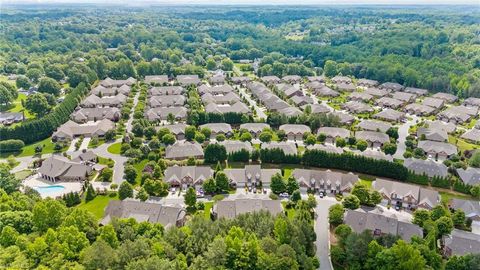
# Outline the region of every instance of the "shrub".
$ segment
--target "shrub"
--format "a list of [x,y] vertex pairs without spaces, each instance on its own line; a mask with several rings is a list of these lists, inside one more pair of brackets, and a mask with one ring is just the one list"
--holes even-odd
[[25,145],[23,141],[22,140],[14,139],[10,139],[8,140],[0,141],[0,151],[1,153],[12,152],[16,152],[21,151],[21,150]]

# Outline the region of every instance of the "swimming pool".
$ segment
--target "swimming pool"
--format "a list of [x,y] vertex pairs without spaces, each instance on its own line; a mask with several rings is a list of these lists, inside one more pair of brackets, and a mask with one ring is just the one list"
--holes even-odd
[[39,192],[42,196],[42,197],[45,196],[56,194],[63,192],[65,189],[65,187],[61,185],[51,185],[49,186],[42,186],[34,187],[35,190]]

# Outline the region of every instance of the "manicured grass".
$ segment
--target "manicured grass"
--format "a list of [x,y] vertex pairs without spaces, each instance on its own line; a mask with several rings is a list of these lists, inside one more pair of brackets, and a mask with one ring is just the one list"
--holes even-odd
[[[31,156],[35,155],[35,149],[38,145],[43,147],[42,152],[42,154],[54,153],[55,152],[54,148],[55,144],[51,141],[51,138],[47,138],[43,140],[32,144],[27,145],[23,148],[21,152],[13,153],[1,153],[0,157],[5,158],[11,155],[18,157]],[[68,146],[63,148],[60,152],[66,151],[68,148]]]
[[90,140],[88,145],[87,148],[92,149],[90,148],[95,148],[105,143],[105,140],[103,139],[99,139],[97,144],[93,144],[93,142],[92,144],[93,140]]
[[373,181],[362,179],[360,177],[359,182],[365,185],[369,188],[373,187],[372,186],[372,183]]
[[441,195],[441,200],[442,204],[447,205],[451,199],[456,198],[456,199],[475,200],[473,197],[465,194],[455,193],[443,191],[439,191],[440,197]]
[[97,219],[101,219],[104,215],[104,211],[110,200],[119,200],[118,196],[114,197],[111,197],[107,195],[98,195],[91,201],[87,203],[83,202],[79,205],[77,206],[78,208],[87,210],[94,214]]
[[214,203],[212,202],[205,202],[204,205],[205,205],[204,212],[204,216],[206,219],[210,219],[210,210],[213,206]]
[[287,201],[282,201],[281,203],[283,207],[284,211],[286,211],[287,215],[288,218],[292,220],[293,220],[295,213],[295,209],[293,208],[289,208],[289,209],[286,207]]
[[23,170],[21,171],[20,171],[16,173],[15,174],[15,178],[20,180],[24,180],[25,179],[34,173],[30,170]]
[[98,159],[98,163],[102,165],[106,165],[110,167],[113,167],[115,162],[112,160],[108,158],[100,157],[99,155]]
[[449,143],[456,145],[458,149],[462,152],[463,152],[466,150],[471,150],[476,149],[480,147],[479,145],[472,144],[462,139],[454,137],[453,135],[449,135]]
[[107,148],[107,151],[112,154],[118,154],[119,156],[121,148],[121,143],[119,142],[117,143],[115,143],[111,145]]
[[148,159],[144,159],[139,163],[137,163],[133,165],[135,169],[137,172],[136,183],[140,184],[142,173],[143,170],[145,166],[149,161]]
[[36,117],[32,114],[31,114],[26,110],[24,110],[24,108],[22,105],[22,100],[26,100],[27,96],[25,94],[21,93],[20,92],[17,98],[13,103],[12,106],[8,111],[11,112],[19,112],[24,111],[26,120],[27,119],[31,119]]

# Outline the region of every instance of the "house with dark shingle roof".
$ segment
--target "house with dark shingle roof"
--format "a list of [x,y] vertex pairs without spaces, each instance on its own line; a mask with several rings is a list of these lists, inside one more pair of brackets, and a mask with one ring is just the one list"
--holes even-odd
[[407,104],[404,110],[406,112],[413,115],[422,116],[428,116],[432,114],[437,111],[437,109],[421,104],[420,104],[417,103]]
[[440,196],[437,191],[428,189],[415,185],[393,181],[389,181],[381,179],[376,179],[372,184],[372,188],[378,191],[382,195],[384,203],[410,209],[421,208],[431,209],[440,203]]
[[357,84],[358,86],[365,87],[374,87],[378,85],[379,83],[379,82],[375,80],[365,79],[358,79]]
[[311,133],[311,131],[310,127],[305,125],[299,124],[284,124],[279,127],[279,131],[280,130],[284,131],[286,135],[288,140],[303,141],[303,135],[306,133]]
[[449,143],[425,140],[423,141],[419,141],[418,144],[418,148],[423,149],[426,154],[431,157],[435,159],[444,160],[448,158],[453,155],[458,153],[457,147],[454,145]]
[[113,107],[102,107],[100,108],[78,108],[72,113],[71,118],[74,121],[78,123],[85,123],[89,121],[97,121],[105,119],[108,119],[114,122],[120,121],[121,116],[121,112],[119,108]]
[[336,89],[343,92],[352,92],[356,91],[356,86],[354,84],[348,83],[339,83],[335,84],[335,89]]
[[247,76],[243,76],[239,77],[231,77],[230,80],[233,84],[240,85],[245,85],[250,82],[251,82],[251,79]]
[[417,137],[421,140],[427,140],[441,142],[447,142],[448,140],[448,135],[446,131],[440,128],[432,128],[421,127],[417,128]]
[[216,142],[219,144],[224,146],[226,150],[227,154],[230,154],[241,151],[241,150],[245,150],[251,153],[253,150],[253,148],[250,142],[246,141],[244,142],[236,140],[224,140],[226,141]]
[[384,133],[380,132],[372,131],[358,131],[354,134],[358,141],[359,140],[364,140],[368,143],[369,147],[378,148],[382,147],[385,143],[390,142],[390,139],[388,135]]
[[345,152],[344,151],[343,148],[337,147],[331,144],[316,144],[312,145],[308,145],[306,148],[306,149],[311,150],[316,150],[323,151],[329,153],[341,154]]
[[325,78],[322,74],[322,76],[308,76],[307,79],[309,82],[315,82],[313,81],[321,82],[325,82]]
[[115,123],[114,123],[108,119],[104,119],[99,121],[92,123],[79,124],[70,120],[65,123],[59,127],[57,129],[53,134],[52,137],[53,140],[72,140],[73,138],[82,136],[87,137],[103,137],[109,130],[113,130],[115,127]]
[[176,79],[179,84],[183,86],[196,85],[196,86],[200,85],[201,81],[198,75],[177,75]]
[[80,162],[72,161],[67,158],[60,155],[52,155],[52,156],[44,160],[38,170],[38,172],[43,179],[54,182],[65,181],[83,181],[87,180],[89,174],[91,173],[92,169],[91,167]]
[[259,136],[264,129],[270,128],[270,125],[265,123],[245,123],[240,125],[240,129],[246,129],[251,134],[254,139],[258,139]]
[[345,113],[337,111],[334,111],[328,114],[331,115],[338,117],[340,121],[340,123],[344,124],[348,124],[350,125],[354,122],[355,118],[352,115]]
[[474,128],[467,131],[461,135],[461,138],[474,143],[480,143],[480,129]]
[[331,144],[335,143],[336,139],[339,138],[348,139],[349,136],[350,138],[350,131],[344,128],[334,127],[322,127],[318,129],[317,134],[317,135],[321,134],[325,134],[326,136],[325,143],[331,143]]
[[281,82],[281,79],[276,76],[265,76],[260,78],[262,82],[268,85],[270,85],[277,84]]
[[453,103],[457,101],[458,99],[458,97],[452,94],[441,92],[435,94],[431,97],[435,98],[442,99],[449,103]]
[[292,84],[300,83],[302,79],[300,76],[296,75],[288,75],[286,76],[285,76],[281,79],[285,82]]
[[187,124],[183,123],[177,123],[175,124],[166,125],[160,126],[155,126],[156,131],[161,130],[159,129],[165,128],[169,130],[176,138],[178,140],[184,140],[185,138],[185,129],[187,126]]
[[261,195],[256,195],[247,197],[243,195],[239,195],[234,198],[229,197],[223,200],[219,201],[212,207],[211,212],[214,217],[218,219],[222,218],[229,219],[233,219],[239,215],[249,213],[264,211],[269,212],[273,217],[283,212],[283,208],[280,200],[273,200],[265,196]]
[[167,84],[169,83],[169,79],[167,75],[149,75],[145,76],[145,83],[150,84],[155,84],[162,85]]
[[310,105],[311,113],[313,114],[324,113],[328,113],[332,110],[324,104],[320,104],[318,103],[316,104],[308,104],[301,106],[302,110],[304,110],[304,112],[308,105],[309,107]]
[[472,97],[468,97],[470,98],[465,99],[463,103],[464,106],[468,106],[479,107],[480,109],[480,98]]
[[285,155],[289,155],[294,156],[292,155],[297,155],[297,149],[295,143],[287,142],[271,142],[269,143],[262,143],[261,145],[261,149],[280,149]]
[[466,169],[462,169],[464,168],[457,169],[457,172],[461,180],[466,184],[473,186],[479,184],[480,184],[480,168],[475,168],[469,167]]
[[450,203],[449,207],[454,210],[462,210],[465,214],[466,218],[476,221],[480,221],[480,202],[478,201],[453,198]]
[[199,159],[203,158],[204,157],[204,153],[202,148],[201,145],[196,142],[184,142],[178,141],[174,144],[169,146],[168,145],[165,151],[165,158],[169,159],[182,160],[192,157]]
[[402,91],[405,87],[402,85],[398,83],[390,82],[385,82],[378,87],[381,89],[383,89],[392,92]]
[[398,100],[408,103],[415,101],[416,96],[413,94],[405,92],[394,92],[391,96],[393,97],[391,98]]
[[215,75],[209,78],[209,83],[212,85],[221,85],[225,84],[225,76],[221,75]]
[[347,98],[350,100],[357,101],[370,102],[373,98],[373,96],[367,93],[363,92],[351,92]]
[[440,109],[445,105],[445,101],[442,99],[435,98],[431,97],[427,97],[422,101],[422,105],[428,106],[436,109]]
[[376,101],[375,103],[379,106],[383,108],[387,108],[396,109],[402,106],[403,106],[404,102],[403,101],[392,98],[386,97],[382,97]]
[[371,131],[387,132],[392,126],[391,124],[384,122],[381,121],[364,119],[358,125],[358,127],[362,129],[362,130]]
[[163,107],[182,107],[185,103],[187,98],[183,95],[166,95],[164,96],[154,96],[150,97],[148,101],[148,105],[150,108]]
[[334,83],[337,84],[339,83],[350,84],[352,83],[352,79],[346,76],[335,76],[330,80]]
[[271,182],[271,178],[276,174],[281,174],[281,169],[264,169],[259,165],[247,165],[243,168],[237,168],[225,169],[224,171],[228,178],[231,186],[239,188],[244,187],[260,186],[265,187],[269,187]]
[[174,119],[178,121],[186,120],[187,116],[187,108],[183,107],[157,107],[155,108],[149,108],[145,113],[145,117],[150,121],[157,121],[168,120],[168,115],[173,115]]
[[374,118],[387,121],[394,122],[399,122],[404,120],[405,118],[405,113],[390,109],[385,109],[373,115]]
[[383,89],[376,88],[372,87],[368,88],[362,93],[365,93],[371,95],[375,97],[381,97],[385,96],[389,94],[389,92]]
[[301,189],[305,191],[310,190],[318,192],[319,191],[337,194],[338,193],[340,194],[351,191],[354,185],[358,180],[358,176],[352,173],[345,173],[335,172],[328,170],[324,171],[320,170],[300,169],[296,168],[292,173],[292,175],[298,183]]
[[468,254],[479,254],[480,248],[480,235],[469,232],[456,229],[453,229],[450,235],[443,236],[442,240],[443,242],[443,254],[448,257],[453,255],[462,256]]
[[177,95],[183,95],[185,92],[185,88],[184,88],[181,86],[163,86],[159,87],[153,87],[149,89],[148,90],[148,96],[158,96]]
[[444,178],[448,176],[448,167],[442,163],[436,162],[432,160],[425,160],[412,158],[404,159],[404,166],[409,170],[413,172],[418,175],[426,175],[429,177],[444,177]]
[[349,102],[342,104],[342,108],[351,113],[358,114],[372,112],[374,111],[374,109],[368,105],[362,102],[356,101],[349,101]]
[[201,187],[204,181],[209,178],[213,178],[214,172],[209,166],[178,166],[176,165],[167,167],[164,174],[164,181],[175,187],[181,187],[185,189],[191,186]]
[[413,94],[417,96],[424,96],[428,94],[428,90],[424,89],[417,88],[411,87],[406,87],[403,91],[407,93],[409,93]]
[[200,130],[204,128],[206,128],[210,129],[211,133],[210,139],[215,139],[218,135],[222,134],[226,136],[227,137],[231,137],[229,136],[233,135],[233,131],[231,125],[226,123],[209,123],[201,125],[199,127]]

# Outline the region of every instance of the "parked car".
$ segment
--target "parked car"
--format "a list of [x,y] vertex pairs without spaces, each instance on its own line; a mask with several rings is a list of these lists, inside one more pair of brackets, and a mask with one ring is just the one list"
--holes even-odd
[[282,198],[289,198],[289,194],[285,192],[284,193],[280,193],[279,196]]

